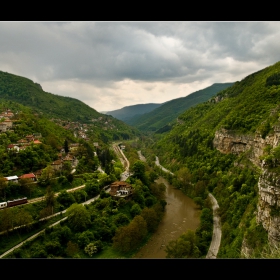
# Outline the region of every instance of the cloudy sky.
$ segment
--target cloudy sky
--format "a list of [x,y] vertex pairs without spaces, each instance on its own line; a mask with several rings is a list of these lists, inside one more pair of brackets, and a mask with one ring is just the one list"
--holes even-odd
[[160,103],[184,96],[217,83],[233,82],[241,80],[250,74],[280,61],[280,22],[162,22],[158,21],[146,22],[39,22],[7,22],[0,22],[0,70],[28,78],[41,85],[44,91],[59,95],[76,98],[100,112],[110,111],[137,104]]

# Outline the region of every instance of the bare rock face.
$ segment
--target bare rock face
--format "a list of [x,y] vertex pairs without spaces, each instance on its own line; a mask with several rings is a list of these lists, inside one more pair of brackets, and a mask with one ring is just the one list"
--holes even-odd
[[[223,153],[228,153],[239,154],[247,152],[248,157],[254,164],[262,169],[262,174],[259,178],[258,186],[259,194],[256,218],[258,223],[262,223],[263,227],[267,230],[270,243],[279,244],[280,240],[280,175],[275,173],[270,172],[265,168],[264,164],[260,159],[264,152],[264,148],[269,145],[273,148],[277,147],[280,142],[280,126],[274,126],[274,132],[263,139],[259,133],[252,135],[238,135],[233,132],[222,129],[216,132],[213,143],[214,147]],[[243,250],[245,254],[249,252],[244,243]]]
[[274,128],[274,133],[267,136],[264,140],[258,132],[254,135],[241,135],[237,134],[232,131],[230,131],[223,129],[216,131],[215,136],[213,142],[214,147],[220,151],[220,152],[225,153],[240,154],[246,152],[248,153],[248,158],[256,165],[260,167],[262,166],[262,162],[259,157],[262,156],[264,151],[264,148],[269,145],[273,148],[279,145],[280,141],[280,127],[276,126]]
[[259,194],[257,214],[257,222],[262,223],[263,227],[267,230],[268,234],[269,242],[277,245],[280,241],[280,181],[280,175],[264,170],[263,174],[260,176],[258,184]]

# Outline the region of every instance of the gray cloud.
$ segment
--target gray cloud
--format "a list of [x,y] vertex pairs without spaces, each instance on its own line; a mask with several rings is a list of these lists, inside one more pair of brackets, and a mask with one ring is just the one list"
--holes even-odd
[[179,97],[184,96],[217,82],[233,82],[239,80],[252,73],[275,63],[280,60],[280,22],[0,22],[0,70],[29,78],[41,84],[44,90],[56,94],[77,98],[99,111],[113,110],[140,103],[161,103]]

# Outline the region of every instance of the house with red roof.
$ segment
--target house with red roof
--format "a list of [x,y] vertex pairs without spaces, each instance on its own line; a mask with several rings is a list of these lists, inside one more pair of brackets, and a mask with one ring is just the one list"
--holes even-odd
[[36,139],[36,140],[33,141],[34,144],[42,144],[42,142]]
[[32,181],[36,181],[37,179],[34,173],[30,173],[28,174],[24,174],[19,177],[19,179],[28,179]]

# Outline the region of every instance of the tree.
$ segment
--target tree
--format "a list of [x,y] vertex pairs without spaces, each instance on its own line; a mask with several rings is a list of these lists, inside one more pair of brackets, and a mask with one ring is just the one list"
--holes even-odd
[[88,180],[85,185],[85,190],[87,194],[91,197],[93,197],[99,194],[100,189],[99,184],[99,182],[95,179],[91,180]]
[[188,168],[186,167],[184,167],[179,170],[178,169],[177,176],[179,181],[180,187],[181,188],[185,191],[187,191],[187,190],[191,183],[191,174]]
[[59,196],[58,194],[57,200],[60,204],[67,208],[68,207],[72,204],[75,203],[75,199],[73,195],[65,190],[61,190],[63,191],[60,191]]
[[85,248],[84,250],[86,254],[87,254],[91,257],[93,254],[97,253],[98,249],[96,245],[93,243],[89,243]]
[[154,232],[156,230],[160,220],[160,215],[157,215],[156,211],[152,208],[149,208],[145,207],[142,211],[140,215],[144,218],[147,224],[147,230],[150,232]]
[[131,207],[130,212],[133,218],[134,216],[135,218],[135,216],[140,214],[141,212],[141,208],[138,203],[136,203]]
[[67,256],[71,257],[75,257],[75,255],[79,252],[79,248],[78,244],[74,243],[70,240],[69,242],[68,240],[66,251]]
[[67,139],[65,139],[64,144],[64,149],[65,153],[68,153],[69,152],[69,148]]
[[1,212],[0,221],[0,227],[1,231],[6,231],[7,236],[8,235],[8,231],[13,228],[13,216],[12,209],[8,208],[4,208]]
[[168,243],[165,250],[167,254],[166,258],[196,258],[200,257],[200,252],[197,246],[197,242],[195,234],[192,230],[188,230],[187,232],[180,236],[177,240],[173,240]]
[[115,235],[112,240],[113,240],[113,248],[114,248],[122,252],[128,252],[137,248],[147,233],[147,224],[143,217],[139,215],[138,215],[134,217],[134,219],[126,226],[120,227],[116,230]]
[[48,165],[47,167],[42,170],[42,173],[40,177],[39,178],[39,182],[46,181],[48,182],[51,178],[53,178],[55,172],[54,171],[51,165]]
[[86,229],[91,223],[90,216],[90,214],[83,205],[75,203],[74,203],[67,209],[66,213],[68,217],[68,219],[69,227],[73,229],[75,231],[82,231]]
[[87,230],[81,233],[77,233],[76,236],[78,245],[82,248],[86,247],[86,246],[94,240],[94,234],[89,230]]
[[21,226],[25,225],[28,229],[30,227],[33,222],[34,221],[32,217],[26,210],[22,209],[20,209],[16,214],[14,220],[15,218],[15,226]]
[[50,186],[48,188],[47,186],[47,191],[45,195],[46,206],[47,208],[51,208],[52,210],[52,215],[53,213],[53,209],[55,202],[55,195]]
[[0,194],[2,198],[6,201],[6,195],[7,181],[6,182],[5,178],[0,178]]
[[144,178],[145,174],[145,164],[141,161],[139,160],[135,162],[132,167],[133,177],[135,177],[141,180],[141,182]]

